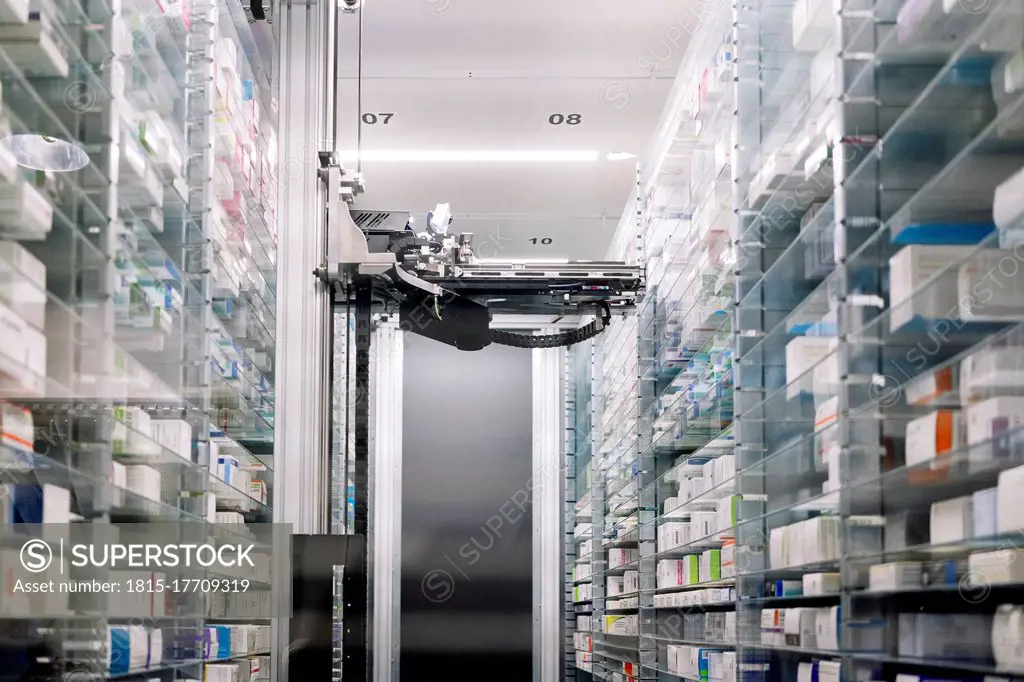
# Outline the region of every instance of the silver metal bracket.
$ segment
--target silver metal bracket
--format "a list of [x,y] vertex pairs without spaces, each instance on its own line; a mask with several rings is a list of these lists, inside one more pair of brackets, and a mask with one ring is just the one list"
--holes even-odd
[[422,280],[398,265],[396,255],[389,252],[371,253],[365,235],[352,219],[349,207],[342,199],[351,194],[356,183],[361,189],[362,183],[357,174],[350,175],[346,186],[344,178],[345,173],[335,152],[319,152],[320,167],[317,173],[326,190],[327,222],[327,263],[313,274],[324,281],[343,282],[353,275],[374,276],[388,276],[394,283],[416,288],[440,297],[443,292],[441,287]]

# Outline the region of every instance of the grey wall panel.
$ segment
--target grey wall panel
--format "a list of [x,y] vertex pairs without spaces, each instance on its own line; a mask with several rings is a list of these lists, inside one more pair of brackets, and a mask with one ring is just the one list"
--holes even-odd
[[407,333],[404,362],[401,641],[401,678],[407,682],[438,678],[449,680],[507,679],[523,682],[532,678],[532,518],[531,514],[532,378],[531,351],[495,346],[476,352],[463,352]]

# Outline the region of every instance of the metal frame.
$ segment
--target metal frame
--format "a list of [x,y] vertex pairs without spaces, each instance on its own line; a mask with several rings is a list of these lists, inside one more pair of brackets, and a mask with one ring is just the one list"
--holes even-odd
[[[560,679],[562,644],[562,586],[563,582],[562,549],[563,532],[562,519],[563,442],[564,380],[565,350],[561,348],[533,350],[533,445],[532,449],[533,513],[533,682],[555,682]],[[555,333],[555,329],[544,329],[543,334]]]
[[[331,52],[334,3],[315,4],[289,0],[277,14],[280,31],[280,94],[282,101],[307,104],[282,108],[280,145],[283,168],[300,168],[299,173],[282,172],[279,178],[280,215],[292,217],[280,232],[278,247],[279,275],[277,332],[277,409],[274,451],[285,453],[276,472],[274,523],[289,524],[295,534],[323,534],[329,530],[329,499],[326,486],[309,485],[311,481],[328,480],[330,383],[330,291],[309,274],[324,261],[326,249],[325,221],[326,197],[317,177],[317,160],[306,153],[310,142],[325,140],[329,129],[330,104],[334,97],[334,83],[326,90],[327,70],[323,56]],[[274,619],[273,628],[275,659],[273,680],[288,680],[287,652],[290,642],[290,624],[287,619]],[[275,593],[283,606],[293,599],[289,583]],[[276,563],[291,557],[275,557]]]
[[370,463],[370,562],[374,603],[380,607],[373,615],[371,628],[373,647],[373,682],[390,682],[399,678],[402,487],[402,428],[404,335],[395,322],[377,322],[371,353],[371,408],[373,412],[373,457]]

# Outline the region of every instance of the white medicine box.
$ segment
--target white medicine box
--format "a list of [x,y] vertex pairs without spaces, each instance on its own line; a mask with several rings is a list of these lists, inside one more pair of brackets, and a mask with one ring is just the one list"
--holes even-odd
[[[975,250],[974,246],[910,245],[900,251],[890,259],[890,289],[889,293],[890,327],[892,331],[898,330],[917,318],[928,320],[958,319],[958,268],[950,266],[967,259]],[[921,291],[925,284],[929,285]]]
[[832,339],[825,337],[816,337],[802,336],[794,339],[786,345],[786,380],[788,385],[787,392],[790,398],[795,397],[801,393],[812,393],[816,376],[813,370],[820,363],[832,352]]
[[[967,409],[967,443],[971,446],[977,446],[993,439],[1002,433],[1013,431],[1024,426],[1024,397],[1016,396],[1004,396],[990,399],[970,405]],[[994,443],[992,448],[972,447],[970,454],[970,460],[986,460],[991,456],[997,456],[998,445]]]

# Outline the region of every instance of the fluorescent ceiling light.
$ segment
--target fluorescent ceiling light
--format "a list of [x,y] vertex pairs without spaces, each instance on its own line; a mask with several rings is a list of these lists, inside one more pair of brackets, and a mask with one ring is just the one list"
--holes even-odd
[[611,161],[625,160],[637,158],[636,154],[625,152],[609,152],[606,156],[606,160]]
[[548,259],[538,258],[516,259],[493,259],[477,258],[475,262],[479,264],[507,264],[511,262],[515,263],[544,265],[553,264],[567,264],[571,261],[568,259]]
[[597,151],[551,151],[543,150],[529,151],[495,150],[382,150],[380,151],[364,151],[360,153],[353,151],[341,152],[340,156],[343,161],[352,162],[360,158],[364,161],[403,162],[594,162],[599,160],[601,154]]
[[0,143],[14,158],[18,165],[35,171],[70,172],[79,170],[91,163],[88,154],[80,147],[70,142],[42,135],[30,134],[17,134],[8,136]]

